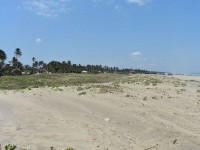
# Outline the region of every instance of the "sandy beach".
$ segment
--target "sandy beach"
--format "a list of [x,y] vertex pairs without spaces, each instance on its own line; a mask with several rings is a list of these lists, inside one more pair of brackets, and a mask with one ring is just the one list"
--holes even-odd
[[[57,149],[63,149],[70,145],[78,150],[200,150],[200,77],[186,76],[141,75],[143,78],[137,82],[128,82],[120,83],[116,86],[111,83],[107,83],[118,89],[104,92],[99,92],[100,85],[84,85],[80,87],[73,86],[52,88],[48,87],[42,88],[36,88],[14,91],[0,91],[0,143],[2,148],[7,144],[11,143],[16,145],[18,149],[27,148],[33,150],[41,150],[50,149],[51,145]],[[145,84],[149,77],[161,81],[160,83],[152,84]],[[140,78],[139,75],[132,75],[128,78]]]

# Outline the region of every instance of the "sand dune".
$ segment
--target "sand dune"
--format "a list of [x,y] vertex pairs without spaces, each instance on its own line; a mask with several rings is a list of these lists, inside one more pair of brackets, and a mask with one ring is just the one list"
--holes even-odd
[[51,149],[48,147],[53,146],[57,149],[65,148],[69,146],[82,150],[157,150],[200,150],[200,94],[199,79],[192,77],[193,82],[186,77],[187,81],[181,76],[179,82],[184,83],[177,86],[173,83],[178,76],[172,77],[154,76],[164,82],[156,85],[152,85],[120,83],[120,85],[123,89],[123,92],[99,93],[97,89],[82,89],[87,93],[84,95],[78,95],[82,91],[77,91],[77,87],[71,87],[59,88],[62,90],[57,90],[50,88],[39,88],[30,90],[18,91],[1,91],[0,96],[0,142],[3,146],[10,143],[17,145],[18,149],[23,148],[31,148],[32,150]]

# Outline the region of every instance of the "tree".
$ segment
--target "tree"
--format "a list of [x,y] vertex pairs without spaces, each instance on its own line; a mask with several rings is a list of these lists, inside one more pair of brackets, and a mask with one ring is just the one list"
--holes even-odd
[[12,74],[19,75],[22,73],[23,67],[22,63],[20,61],[19,62],[17,58],[21,56],[22,56],[22,52],[21,51],[19,48],[16,48],[14,52],[14,56],[11,61],[12,66],[13,70],[12,68]]
[[14,54],[15,52],[15,56],[16,58],[22,56],[22,53],[20,49],[18,48],[16,48]]
[[32,67],[28,65],[24,65],[24,70],[26,74],[31,74],[32,72]]
[[9,62],[13,68],[17,68],[17,64],[18,60],[16,57],[12,57],[12,60],[10,61]]
[[37,61],[35,61],[33,65],[34,68],[38,69],[39,62]]
[[5,52],[4,51],[0,49],[0,63],[2,63],[6,60],[7,56]]
[[5,64],[3,68],[3,75],[11,75],[12,69],[13,68],[9,65],[11,64]]
[[70,67],[71,65],[71,61],[69,59],[68,64]]
[[23,70],[23,64],[21,62],[17,61],[15,64],[15,66],[13,66],[13,68],[11,72],[12,75],[21,75]]
[[61,73],[62,71],[62,63],[61,63],[57,61],[52,61],[47,64],[47,69],[49,72],[56,73]]
[[33,64],[35,62],[36,58],[34,56],[32,59]]
[[40,61],[39,60],[38,65],[40,69],[43,68],[44,64],[44,61]]
[[2,50],[0,48],[0,78],[2,74],[2,70],[4,65],[4,61],[5,61],[7,57],[6,53]]

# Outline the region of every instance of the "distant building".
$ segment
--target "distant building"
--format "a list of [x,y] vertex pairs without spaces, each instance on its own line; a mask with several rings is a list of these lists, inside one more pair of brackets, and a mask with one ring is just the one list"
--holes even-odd
[[169,75],[169,76],[173,75],[173,74],[169,72],[165,72],[165,75]]
[[88,72],[86,71],[82,71],[82,74],[86,74]]
[[134,70],[130,70],[129,73],[130,74],[134,74],[136,72]]

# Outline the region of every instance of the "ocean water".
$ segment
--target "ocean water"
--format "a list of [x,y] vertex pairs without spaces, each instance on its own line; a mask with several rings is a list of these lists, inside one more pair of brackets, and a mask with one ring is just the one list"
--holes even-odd
[[188,75],[195,76],[200,76],[200,73],[192,73]]

